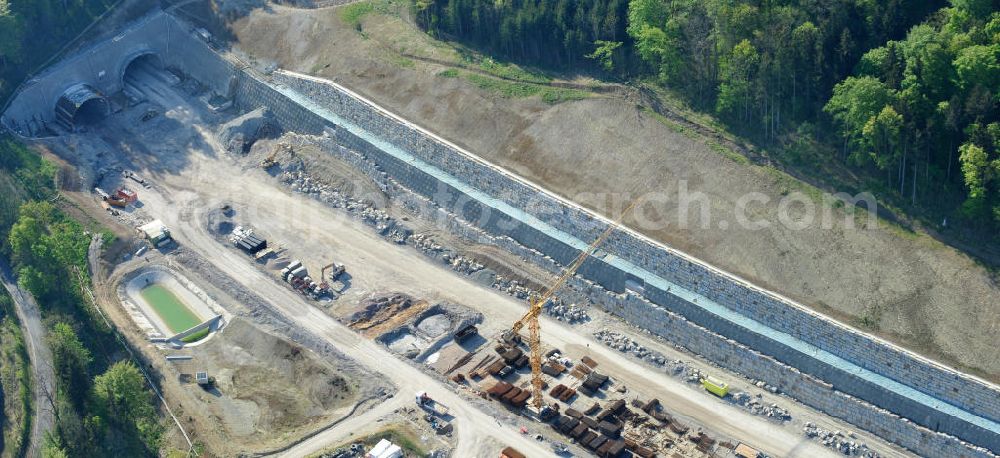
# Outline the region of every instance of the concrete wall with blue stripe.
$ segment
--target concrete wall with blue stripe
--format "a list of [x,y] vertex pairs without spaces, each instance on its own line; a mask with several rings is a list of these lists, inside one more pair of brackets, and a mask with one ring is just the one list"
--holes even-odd
[[[800,339],[806,340],[859,366],[910,385],[914,379],[933,382],[913,387],[987,419],[998,417],[997,390],[921,360],[778,299],[711,271],[706,267],[620,230],[613,235],[604,249],[639,266],[755,320]],[[603,222],[540,193],[386,116],[361,101],[327,84],[280,74],[274,80],[306,96],[350,122],[458,178],[507,203],[525,209],[555,227],[582,240],[595,239],[605,227]],[[644,290],[649,300],[679,314],[697,324],[764,353],[778,361],[831,383],[835,389],[908,418],[932,430],[944,432],[987,447],[1000,450],[1000,435],[934,409],[798,351],[720,318],[689,302],[646,283]],[[541,231],[515,221],[511,231],[509,217],[493,209],[466,205],[459,211],[450,204],[476,200],[443,183],[344,129],[337,133],[351,149],[365,150],[397,180],[492,233],[509,236],[527,247],[541,251],[563,265],[575,258],[577,250]],[[598,259],[590,259],[579,274],[611,291],[622,293],[627,274]],[[635,325],[652,327],[653,320],[635,321]],[[649,329],[672,341],[671,334]],[[758,378],[768,380],[767,371]]]

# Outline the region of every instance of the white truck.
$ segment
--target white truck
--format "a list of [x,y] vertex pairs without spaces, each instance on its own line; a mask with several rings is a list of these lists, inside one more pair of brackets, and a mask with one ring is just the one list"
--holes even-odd
[[448,407],[434,400],[428,395],[426,391],[420,391],[416,393],[416,403],[425,410],[439,417],[446,417],[449,411]]

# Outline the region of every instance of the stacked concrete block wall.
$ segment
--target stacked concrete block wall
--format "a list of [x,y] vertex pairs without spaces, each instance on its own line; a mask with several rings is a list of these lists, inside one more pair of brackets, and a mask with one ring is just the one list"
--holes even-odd
[[283,129],[311,135],[321,135],[325,129],[333,127],[333,125],[300,105],[293,102],[257,77],[246,68],[237,73],[234,98],[234,103],[241,112],[248,112],[261,107],[267,107]]
[[854,397],[835,391],[831,385],[761,353],[695,324],[681,316],[636,296],[630,295],[608,307],[632,323],[650,323],[649,331],[659,335],[670,335],[672,341],[728,369],[756,379],[767,380],[780,388],[782,392],[821,411],[850,421],[860,427],[907,448],[928,456],[957,457],[984,457],[990,455],[985,450],[967,447],[956,439],[935,433]]
[[977,415],[996,421],[1000,419],[1000,393],[996,389],[965,375],[942,367],[841,325],[765,292],[712,270],[701,264],[679,256],[664,256],[661,250],[644,241],[617,233],[608,243],[619,253],[630,253],[634,262],[683,286],[745,315],[832,353],[864,368],[909,385]]
[[[931,380],[931,384],[915,388],[983,417],[997,418],[997,391],[987,385],[937,366],[804,310],[797,306],[744,284],[691,259],[628,232],[618,231],[605,249],[645,269],[753,319],[835,354],[864,368],[901,382],[916,385],[911,380]],[[406,151],[496,198],[529,212],[555,227],[582,240],[593,239],[605,226],[604,222],[544,194],[382,112],[334,86],[280,72],[274,80],[322,103],[324,107]],[[888,391],[880,385],[854,377],[849,371],[841,370],[765,337],[718,319],[686,301],[670,299],[670,293],[658,296],[651,285],[643,285],[654,301],[684,311],[684,315],[803,370],[836,383],[839,389],[902,414],[922,424],[993,447],[1000,447],[1000,440],[995,433]],[[460,202],[475,201],[472,197],[458,195],[453,187],[438,183],[394,157],[384,157],[382,161],[389,172],[450,210],[462,213],[462,217],[498,234],[507,235],[530,247],[539,249],[565,265],[575,254],[576,250],[528,226],[509,221],[505,213],[467,207],[463,213],[453,206]],[[629,275],[594,260],[580,273],[610,290],[621,292]],[[352,147],[378,150],[372,145],[358,146],[356,141],[347,141]],[[902,370],[910,377],[915,370],[921,374],[913,378],[902,376]]]
[[[981,448],[972,447],[952,437],[936,433],[852,396],[836,391],[832,385],[802,372],[737,342],[695,324],[678,314],[656,305],[633,293],[614,294],[578,276],[569,282],[574,295],[581,296],[632,323],[654,323],[644,329],[657,335],[670,336],[671,341],[730,370],[751,378],[768,380],[787,394],[829,414],[851,421],[864,429],[926,456],[966,458],[986,458],[995,456]],[[360,168],[383,188],[389,190],[394,200],[399,201],[416,213],[444,224],[448,231],[471,241],[500,247],[552,271],[559,270],[552,259],[540,251],[528,248],[509,237],[497,236],[480,229],[450,212],[443,212],[433,201],[397,180],[406,176],[386,174],[383,168],[374,164],[391,162],[378,148],[345,131],[336,139],[350,148],[327,147],[329,151]]]

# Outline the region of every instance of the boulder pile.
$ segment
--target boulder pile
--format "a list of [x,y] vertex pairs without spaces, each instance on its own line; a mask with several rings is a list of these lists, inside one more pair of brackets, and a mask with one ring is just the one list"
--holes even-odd
[[803,428],[804,434],[808,437],[817,439],[825,446],[832,448],[847,456],[859,456],[863,458],[880,458],[880,453],[870,449],[866,443],[858,441],[854,432],[831,431],[821,428],[808,421]]

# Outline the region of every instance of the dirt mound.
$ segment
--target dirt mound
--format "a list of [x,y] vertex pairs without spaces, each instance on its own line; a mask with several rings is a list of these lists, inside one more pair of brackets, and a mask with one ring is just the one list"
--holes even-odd
[[396,329],[404,324],[429,307],[427,301],[417,300],[405,294],[379,295],[364,301],[361,305],[362,309],[352,314],[349,319],[349,326],[366,336],[373,338]]
[[267,108],[259,108],[236,118],[220,126],[217,135],[219,143],[225,146],[230,153],[247,154],[253,146],[259,139],[276,137],[280,132],[280,128]]
[[346,377],[332,364],[300,346],[266,333],[244,321],[237,319],[204,345],[194,348],[194,357],[200,370],[205,370],[216,379],[216,388],[203,398],[230,436],[249,443],[246,448],[253,448],[252,442],[264,443],[273,436],[279,436],[308,427],[325,418],[336,409],[351,404],[357,396],[356,383]]
[[451,330],[453,324],[450,318],[445,313],[439,313],[423,318],[416,326],[417,329],[431,337],[438,337]]

